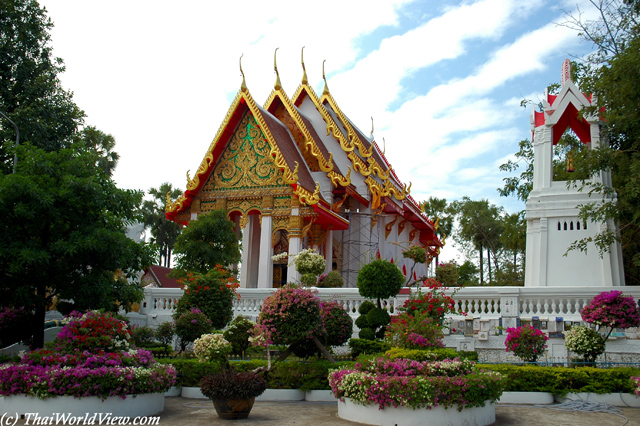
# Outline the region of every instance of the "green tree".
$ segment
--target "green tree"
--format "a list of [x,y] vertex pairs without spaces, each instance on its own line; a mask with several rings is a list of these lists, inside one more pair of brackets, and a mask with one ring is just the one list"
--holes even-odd
[[175,244],[174,252],[180,255],[177,260],[178,268],[183,271],[191,271],[205,274],[217,265],[228,266],[237,264],[241,259],[239,238],[234,230],[234,223],[228,219],[226,211],[222,210],[215,210],[208,213],[199,215],[197,220],[192,220],[178,237]]
[[[447,236],[451,236],[453,231],[454,213],[450,204],[448,204],[446,198],[429,197],[427,200],[420,204],[421,210],[437,225],[436,234],[441,241],[446,240]],[[436,265],[439,261],[439,255],[436,258]]]
[[376,299],[378,309],[382,308],[381,299],[386,298],[393,297],[398,294],[404,281],[404,277],[401,271],[395,264],[383,259],[377,259],[368,264],[364,265],[359,272],[357,278],[357,285],[361,296],[371,299]]
[[[84,114],[72,100],[72,94],[62,88],[58,76],[64,70],[63,61],[59,58],[52,57],[49,32],[54,25],[43,10],[35,0],[0,0],[0,109],[19,129],[21,142],[31,142],[34,146],[50,151],[70,146],[77,133],[78,126],[83,122]],[[6,119],[0,117],[0,172],[9,172],[13,166],[13,148],[16,138],[15,130]]]
[[171,183],[165,182],[158,188],[150,188],[148,192],[153,198],[149,200],[144,200],[142,206],[143,222],[146,229],[150,229],[151,235],[151,242],[157,248],[158,264],[170,268],[172,252],[177,238],[181,231],[181,226],[175,222],[169,221],[166,217],[167,193],[173,200],[183,194],[179,189],[173,189]]
[[504,229],[504,225],[502,219],[502,208],[491,204],[486,200],[474,201],[467,197],[464,197],[459,201],[454,202],[452,207],[455,211],[459,222],[459,228],[455,238],[458,243],[475,248],[479,252],[480,268],[480,284],[484,285],[484,276],[483,271],[484,263],[483,250],[487,249],[487,261],[489,276],[489,283],[492,279],[491,259],[496,268],[500,267],[499,259],[503,249],[500,237]]
[[96,155],[83,149],[82,145],[50,152],[26,144],[18,147],[19,164],[15,173],[0,176],[0,230],[0,301],[3,306],[23,306],[35,316],[31,332],[35,347],[42,347],[45,311],[56,298],[73,301],[75,309],[99,309],[117,310],[118,306],[141,300],[142,294],[138,285],[117,277],[131,278],[150,263],[149,252],[143,244],[138,244],[125,236],[126,226],[135,221],[142,194],[134,191],[118,189],[110,177],[96,167]]
[[[504,228],[500,237],[501,243],[505,250],[511,253],[512,257],[511,268],[511,275],[514,279],[518,277],[518,272],[524,270],[524,257],[526,249],[526,221],[524,217],[524,211],[506,215],[503,219]],[[518,267],[518,259],[521,259],[520,265]]]
[[118,153],[114,151],[115,145],[115,138],[111,135],[105,133],[93,126],[87,126],[82,129],[76,139],[75,144],[82,143],[85,147],[85,149],[93,152],[97,158],[96,165],[107,175],[111,177],[120,157]]

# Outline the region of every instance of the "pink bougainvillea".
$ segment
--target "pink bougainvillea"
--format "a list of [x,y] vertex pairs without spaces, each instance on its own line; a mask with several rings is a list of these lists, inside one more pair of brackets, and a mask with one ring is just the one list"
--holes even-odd
[[614,290],[609,292],[602,292],[598,296],[594,297],[589,305],[582,309],[581,313],[583,321],[597,325],[601,327],[622,328],[636,327],[640,326],[640,311],[636,303],[631,296],[623,296],[622,291]]
[[532,327],[528,324],[515,328],[507,328],[508,335],[505,343],[507,352],[512,352],[518,357],[527,362],[536,362],[539,357],[543,354],[545,348],[547,348],[546,342],[548,338],[543,332]]

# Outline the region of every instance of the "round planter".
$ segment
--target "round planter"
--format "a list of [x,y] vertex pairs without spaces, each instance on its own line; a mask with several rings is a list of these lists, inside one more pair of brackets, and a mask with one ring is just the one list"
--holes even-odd
[[331,390],[313,390],[305,392],[305,400],[315,402],[335,402],[336,399]]
[[554,403],[554,398],[553,394],[546,392],[503,392],[500,398],[497,402],[500,404],[527,404],[546,405]]
[[181,394],[182,390],[180,386],[173,386],[168,390],[164,393],[165,398],[166,397],[174,397],[181,396]]
[[305,392],[301,390],[297,389],[266,389],[264,393],[256,398],[257,401],[301,401],[305,400]]
[[95,414],[96,416],[93,420],[98,423],[100,414],[109,418],[120,417],[137,417],[154,415],[164,411],[164,396],[163,393],[129,395],[124,399],[118,396],[110,397],[103,401],[98,397],[89,397],[77,398],[70,396],[61,396],[39,400],[37,397],[17,395],[0,398],[0,413],[16,413],[23,416],[29,413],[36,413],[41,417],[51,417],[61,413],[76,418],[88,416],[90,420]]
[[346,420],[372,425],[383,426],[439,426],[443,425],[456,426],[482,426],[489,425],[495,422],[495,405],[486,400],[485,407],[476,407],[464,409],[460,412],[454,407],[447,409],[441,406],[434,407],[430,409],[424,408],[414,410],[409,407],[387,407],[381,410],[375,405],[362,405],[354,403],[348,398],[338,401],[338,416]]
[[230,399],[212,400],[214,407],[219,418],[226,420],[231,420],[246,419],[248,416],[252,408],[255,401],[255,397],[248,399]]
[[625,393],[610,393],[606,394],[584,393],[568,393],[563,397],[556,395],[555,400],[561,403],[572,401],[580,401],[597,403],[608,404],[621,407],[627,407],[640,408],[640,398],[639,398],[633,394]]

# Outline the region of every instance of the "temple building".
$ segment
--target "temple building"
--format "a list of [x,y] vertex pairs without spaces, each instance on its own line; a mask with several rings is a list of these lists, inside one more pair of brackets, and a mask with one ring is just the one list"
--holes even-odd
[[417,244],[426,248],[432,259],[443,245],[435,234],[436,228],[410,195],[410,187],[400,181],[373,136],[367,136],[346,117],[329,91],[323,71],[324,89],[319,97],[310,86],[302,63],[303,73],[302,82],[291,98],[283,91],[278,74],[274,88],[264,105],[260,106],[253,99],[243,77],[242,85],[193,178],[188,177],[186,192],[176,200],[168,203],[166,217],[183,225],[214,209],[226,210],[242,240],[241,288],[269,288],[300,279],[294,266],[288,266],[286,258],[274,262],[272,255],[286,252],[291,256],[306,248],[316,249],[327,261],[326,273],[334,269],[341,273],[346,287],[355,287],[359,268],[376,258],[384,258],[395,263],[409,279],[427,275],[427,264],[418,265],[412,272],[413,261],[402,258],[401,249]]

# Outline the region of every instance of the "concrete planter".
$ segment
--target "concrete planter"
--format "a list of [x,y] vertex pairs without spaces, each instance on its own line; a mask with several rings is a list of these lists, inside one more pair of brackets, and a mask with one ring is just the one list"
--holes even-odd
[[453,407],[446,410],[440,406],[429,409],[425,408],[414,410],[409,407],[387,407],[381,410],[375,405],[362,405],[351,402],[349,398],[344,398],[344,401],[338,400],[338,416],[346,420],[372,425],[383,426],[434,426],[451,425],[482,426],[489,425],[495,422],[495,405],[487,401],[485,407],[476,407],[464,409],[460,411]]
[[569,393],[562,397],[556,394],[555,399],[556,401],[562,403],[570,401],[579,401],[599,403],[608,404],[621,407],[627,407],[640,408],[640,398],[633,394],[623,393],[596,394],[594,393]]
[[307,391],[305,397],[305,401],[322,402],[334,402],[337,400],[334,396],[332,390],[310,390],[312,391]]
[[179,386],[173,386],[168,390],[164,393],[165,398],[166,397],[174,397],[181,396],[182,388]]
[[42,400],[36,397],[19,395],[13,396],[7,396],[0,398],[0,413],[17,414],[26,416],[30,413],[36,414],[40,417],[49,417],[59,415],[86,419],[88,425],[93,415],[97,415],[93,420],[95,424],[99,424],[99,416],[103,415],[112,420],[116,417],[131,417],[148,416],[158,414],[164,410],[164,395],[159,393],[130,396],[125,399],[121,397],[110,397],[103,401],[98,397],[75,398],[71,396],[59,396]]
[[553,394],[546,392],[503,392],[500,398],[496,403],[505,404],[527,404],[546,405],[554,403],[554,398]]
[[209,398],[202,394],[202,393],[199,387],[184,387],[183,385],[181,392],[181,396],[185,398],[202,399],[209,399]]

